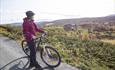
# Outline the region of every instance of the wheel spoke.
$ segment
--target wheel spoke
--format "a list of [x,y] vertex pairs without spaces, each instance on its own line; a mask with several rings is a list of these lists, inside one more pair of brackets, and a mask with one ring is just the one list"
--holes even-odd
[[[42,50],[42,52],[41,57],[44,62],[48,65],[54,67],[58,66],[59,65],[61,61],[59,53],[54,49],[50,47],[46,47],[44,52],[44,50]],[[44,56],[44,54],[45,54],[45,55]]]

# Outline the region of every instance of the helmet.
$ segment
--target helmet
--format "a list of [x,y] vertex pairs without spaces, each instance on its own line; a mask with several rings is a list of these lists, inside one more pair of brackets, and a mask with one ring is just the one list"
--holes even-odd
[[27,17],[33,17],[31,16],[35,15],[35,13],[31,11],[27,11],[26,14]]

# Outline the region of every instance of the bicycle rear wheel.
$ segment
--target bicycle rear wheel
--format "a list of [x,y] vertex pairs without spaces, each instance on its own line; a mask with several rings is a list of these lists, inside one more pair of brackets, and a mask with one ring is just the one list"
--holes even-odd
[[22,48],[22,49],[27,56],[30,56],[30,50],[27,44],[26,40],[24,40],[21,42]]
[[50,67],[55,67],[59,66],[61,62],[61,58],[58,52],[56,52],[58,51],[53,48],[49,46],[46,46],[44,51],[44,49],[41,50],[40,56],[44,63]]

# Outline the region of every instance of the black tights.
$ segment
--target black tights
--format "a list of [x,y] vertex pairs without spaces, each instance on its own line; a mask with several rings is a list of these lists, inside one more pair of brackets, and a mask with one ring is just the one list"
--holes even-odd
[[30,65],[35,65],[37,63],[36,58],[36,50],[35,52],[36,48],[35,50],[35,44],[34,40],[30,40],[32,41],[28,42],[28,44],[30,51]]

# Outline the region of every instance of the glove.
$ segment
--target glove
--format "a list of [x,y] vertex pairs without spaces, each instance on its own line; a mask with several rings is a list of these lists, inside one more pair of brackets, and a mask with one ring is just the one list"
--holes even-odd
[[45,36],[47,33],[45,30],[44,32]]
[[35,39],[36,39],[36,36],[33,35],[32,38]]

